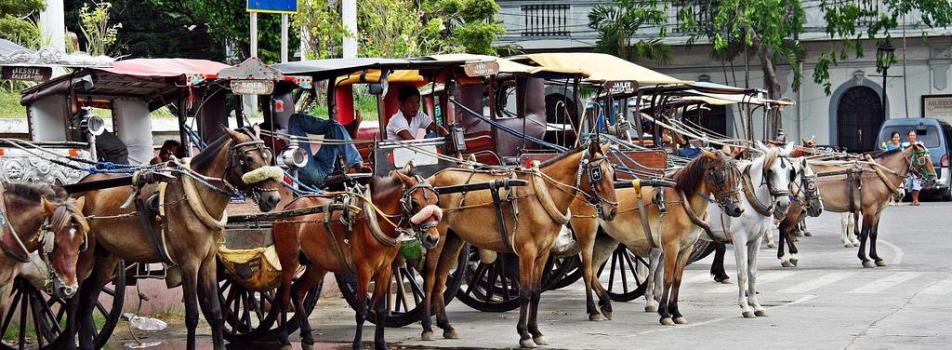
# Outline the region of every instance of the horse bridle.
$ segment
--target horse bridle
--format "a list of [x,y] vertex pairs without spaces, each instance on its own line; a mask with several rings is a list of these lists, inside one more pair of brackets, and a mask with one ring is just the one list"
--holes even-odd
[[927,151],[920,151],[918,150],[913,146],[911,154],[908,158],[904,157],[905,160],[911,165],[914,170],[922,175],[927,179],[938,177],[935,173],[931,172],[927,172],[925,168],[926,163],[930,160],[923,156],[929,155]]
[[[438,224],[430,222],[419,225],[414,225],[411,220],[413,213],[413,200],[412,195],[417,191],[423,191],[424,199],[429,200],[430,192],[436,197],[438,206],[439,201],[439,196],[434,187],[430,184],[420,175],[413,175],[417,183],[404,191],[400,198],[401,212],[401,219],[395,230],[401,233],[401,236],[411,236],[421,241],[428,230]],[[403,228],[405,222],[408,228]]]
[[619,202],[609,200],[603,197],[597,187],[597,183],[601,182],[605,176],[601,169],[601,163],[608,160],[604,156],[594,160],[589,159],[589,155],[586,151],[586,155],[582,159],[576,175],[576,181],[575,188],[580,188],[582,173],[586,173],[589,181],[589,189],[591,193],[580,191],[585,198],[588,204],[595,207],[599,216],[603,216],[603,210],[601,203],[608,203],[609,205],[617,208]]
[[[725,160],[725,167],[720,171],[715,171],[716,165],[711,165],[706,168],[704,178],[712,190],[714,196],[713,200],[709,199],[708,200],[717,204],[723,210],[726,206],[728,202],[738,205],[740,201],[737,195],[740,191],[735,185],[732,189],[724,189],[725,185],[733,178],[738,178],[742,175],[736,165],[736,160]],[[724,177],[719,179],[718,177]]]
[[[804,199],[801,205],[804,208],[810,208],[813,201],[821,201],[821,195],[818,188],[818,178],[817,174],[807,175],[802,170],[798,175],[800,179],[800,185],[797,189],[797,192],[792,195],[791,199],[799,201],[800,194],[803,194]],[[805,167],[809,165],[804,164]]]
[[[230,155],[225,172],[233,171],[232,164],[238,163],[240,173],[245,173],[246,162],[244,157],[250,153],[257,151],[265,161],[269,163],[273,155],[269,147],[267,147],[264,141],[259,138],[246,128],[237,129],[243,134],[251,138],[251,141],[237,143],[231,146],[229,150]],[[250,191],[257,200],[261,192],[276,192],[279,188],[263,188],[256,183],[251,185]],[[229,183],[223,174],[222,180],[235,189],[235,187]]]

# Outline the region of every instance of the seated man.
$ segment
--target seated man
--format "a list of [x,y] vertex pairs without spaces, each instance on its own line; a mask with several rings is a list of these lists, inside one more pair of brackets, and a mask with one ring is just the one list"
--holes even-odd
[[[363,160],[354,145],[350,143],[343,144],[323,144],[314,155],[311,148],[306,145],[302,147],[311,157],[305,167],[298,170],[298,177],[303,183],[313,186],[322,186],[327,177],[335,170],[335,162],[339,156],[343,158],[345,166],[351,170],[363,170]],[[331,140],[352,141],[347,129],[335,121],[322,119],[309,115],[296,113],[291,116],[288,123],[288,133],[296,136],[305,137],[309,135],[323,135],[325,139]]]
[[420,94],[417,88],[410,86],[405,86],[398,91],[399,111],[390,117],[386,128],[387,136],[387,140],[415,140],[420,129],[424,127],[427,133],[435,131],[439,132],[441,136],[446,136],[448,133],[444,128],[438,125],[427,115],[420,110]]

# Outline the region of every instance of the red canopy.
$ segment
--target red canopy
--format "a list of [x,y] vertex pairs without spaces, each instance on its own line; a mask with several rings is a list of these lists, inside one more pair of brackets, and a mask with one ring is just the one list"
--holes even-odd
[[162,58],[158,59],[131,59],[114,62],[111,68],[104,68],[100,70],[116,74],[133,76],[156,77],[174,77],[184,75],[216,75],[223,69],[230,66],[221,63],[207,60],[193,59],[171,59]]

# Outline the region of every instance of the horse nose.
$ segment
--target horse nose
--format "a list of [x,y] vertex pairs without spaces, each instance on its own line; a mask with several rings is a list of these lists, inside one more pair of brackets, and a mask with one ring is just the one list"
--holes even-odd
[[59,293],[61,297],[66,298],[70,298],[74,295],[77,290],[77,288],[73,286],[61,286],[59,289]]
[[439,236],[426,235],[424,238],[424,242],[423,242],[427,249],[430,249],[435,247],[439,242]]
[[735,205],[733,209],[733,212],[735,217],[739,217],[744,211],[744,209],[740,207]]

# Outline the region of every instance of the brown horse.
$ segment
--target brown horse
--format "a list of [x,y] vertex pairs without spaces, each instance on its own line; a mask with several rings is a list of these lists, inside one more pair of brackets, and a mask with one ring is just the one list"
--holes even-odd
[[[440,204],[446,215],[440,226],[440,232],[445,234],[444,242],[427,252],[425,271],[424,303],[424,315],[430,315],[431,305],[436,307],[437,325],[444,330],[445,338],[457,338],[457,333],[447,320],[442,291],[449,271],[461,250],[464,240],[482,249],[499,252],[515,252],[519,259],[520,318],[517,327],[522,348],[547,344],[537,324],[538,306],[542,290],[541,283],[542,274],[551,249],[563,225],[568,222],[570,215],[566,211],[577,195],[582,194],[604,220],[610,221],[614,218],[616,207],[614,187],[614,171],[604,156],[608,146],[601,147],[593,141],[588,147],[581,147],[541,164],[538,170],[516,171],[516,176],[529,182],[528,190],[520,188],[509,191],[500,191],[500,195],[511,200],[497,203],[493,200],[490,191],[478,191],[441,195]],[[507,176],[464,169],[448,169],[438,173],[428,180],[435,186],[459,185],[474,182],[487,182]],[[432,330],[429,317],[423,317],[423,340],[432,339]],[[504,232],[497,232],[500,226]]]
[[[915,144],[901,151],[897,150],[881,152],[871,157],[874,162],[810,162],[809,164],[819,177],[818,186],[821,194],[824,210],[840,213],[853,211],[857,219],[862,216],[863,224],[860,233],[860,245],[857,255],[864,267],[874,267],[866,255],[866,243],[868,238],[870,245],[869,254],[877,266],[886,266],[885,262],[877,253],[876,244],[880,216],[892,197],[896,195],[896,189],[902,185],[908,173],[913,171],[925,176],[927,183],[935,180],[936,172],[927,149],[922,144]],[[861,186],[851,185],[847,179],[851,177],[858,180]],[[845,172],[852,172],[854,176],[848,176]]]
[[31,262],[31,252],[39,251],[41,260],[49,266],[41,266],[52,272],[47,286],[57,298],[70,299],[78,289],[76,266],[79,253],[86,248],[88,224],[82,213],[84,199],[70,199],[59,186],[12,183],[0,183],[0,245],[4,252],[0,256],[0,315],[4,315],[5,298],[9,293],[8,288],[18,274],[21,264]]
[[[219,240],[225,220],[225,208],[234,192],[239,191],[250,193],[256,198],[260,211],[271,211],[279,200],[277,176],[282,172],[271,166],[271,153],[255,133],[248,129],[225,129],[225,134],[191,159],[183,160],[173,178],[143,185],[137,193],[132,186],[115,187],[86,193],[85,215],[91,216],[90,248],[80,259],[80,271],[84,271],[78,307],[70,306],[70,316],[67,331],[73,331],[73,320],[79,315],[80,347],[92,350],[94,329],[92,310],[101,288],[110,281],[118,259],[141,263],[157,263],[169,260],[181,271],[187,327],[187,349],[195,349],[195,331],[199,317],[199,305],[211,328],[214,349],[223,349],[222,320],[219,300],[216,258]],[[124,207],[123,203],[135,195],[146,203],[154,203],[151,196],[163,187],[165,194],[156,211],[165,214],[165,221],[153,219],[158,214]],[[82,183],[112,178],[108,175],[95,174],[82,179]],[[139,219],[148,214],[148,222],[152,227],[147,230]],[[155,245],[165,245],[164,251]]]
[[[701,230],[692,221],[687,210],[692,211],[697,216],[706,216],[710,196],[713,192],[716,202],[724,212],[734,217],[740,216],[742,212],[738,188],[741,175],[732,161],[719,151],[711,152],[703,151],[701,155],[670,175],[676,184],[673,188],[660,187],[640,187],[640,193],[634,188],[617,189],[615,194],[619,200],[619,216],[611,222],[599,221],[591,209],[576,201],[571,208],[574,215],[571,224],[578,240],[583,264],[582,270],[586,288],[586,305],[590,320],[598,320],[600,316],[592,296],[593,289],[598,296],[601,313],[610,320],[612,313],[611,302],[607,291],[597,279],[597,267],[593,258],[596,236],[599,226],[612,238],[624,244],[637,255],[653,257],[646,291],[646,311],[654,311],[657,302],[653,294],[660,256],[664,257],[663,284],[660,313],[662,324],[686,323],[678,308],[678,297],[682,275],[695,241],[699,238]],[[645,232],[638,202],[639,197],[645,201],[646,217],[649,222],[650,232]],[[659,190],[664,193],[664,212],[652,199]],[[686,204],[681,198],[687,198]]]
[[[799,181],[792,184],[793,195],[795,199],[791,201],[785,218],[779,223],[778,250],[777,256],[781,261],[781,266],[790,267],[798,265],[798,250],[794,242],[796,231],[807,216],[812,217],[817,217],[823,212],[823,205],[818,186],[818,178],[809,165],[806,158],[790,159],[800,174]],[[789,256],[785,254],[785,244],[789,246]],[[795,149],[791,156],[797,154]]]
[[[442,210],[437,206],[439,198],[433,188],[421,177],[394,171],[388,177],[374,178],[368,192],[353,194],[362,211],[347,224],[340,222],[344,213],[336,211],[328,218],[325,212],[275,222],[272,230],[282,269],[282,278],[279,290],[282,324],[286,323],[286,313],[289,309],[304,310],[303,293],[322,281],[326,272],[343,273],[357,273],[357,292],[356,329],[353,345],[354,350],[362,348],[362,330],[367,312],[366,299],[372,280],[374,284],[372,304],[376,315],[375,349],[387,349],[384,338],[385,322],[389,312],[387,298],[389,294],[392,268],[403,240],[416,238],[420,240],[425,248],[434,248],[441,237],[435,227],[442,217]],[[284,208],[290,210],[325,205],[334,201],[326,197],[309,196],[299,198]],[[307,319],[309,315],[296,311],[294,316],[301,323],[302,347],[310,347],[314,342],[312,331]],[[301,263],[306,267],[303,275],[292,287],[292,281]],[[287,334],[283,334],[282,345],[289,345]]]

